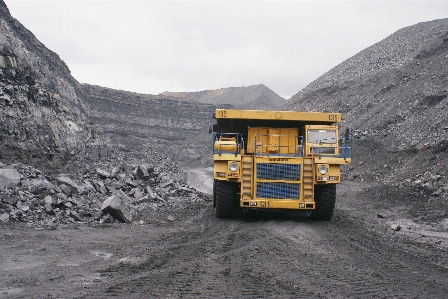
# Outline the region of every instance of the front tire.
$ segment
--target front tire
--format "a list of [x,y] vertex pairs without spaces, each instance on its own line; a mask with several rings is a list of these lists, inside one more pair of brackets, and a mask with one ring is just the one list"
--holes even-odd
[[229,218],[234,217],[237,210],[239,206],[238,191],[238,185],[235,183],[223,181],[215,180],[214,185],[215,212],[215,213],[218,218]]
[[312,211],[310,215],[311,219],[319,221],[330,221],[334,213],[336,198],[336,184],[329,184],[327,185],[315,185],[314,189],[315,197],[316,209]]
[[214,180],[213,183],[213,206],[215,209],[216,205],[216,188],[217,180]]

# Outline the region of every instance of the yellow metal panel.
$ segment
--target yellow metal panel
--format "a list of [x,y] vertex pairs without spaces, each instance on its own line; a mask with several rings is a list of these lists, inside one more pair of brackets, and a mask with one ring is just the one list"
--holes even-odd
[[[319,162],[315,164],[315,169],[316,179],[315,177],[316,182],[323,183],[321,182],[328,183],[339,183],[340,181],[340,165],[338,164],[328,165],[330,164],[322,163]],[[321,165],[326,165],[328,168],[328,172],[324,174],[323,175],[318,172],[318,170]]]
[[276,162],[274,163],[293,164],[301,164],[303,159],[300,157],[293,157],[289,158],[285,157],[256,157],[256,163],[269,163]]
[[[239,155],[236,156],[232,154],[214,154],[213,159],[214,157],[214,178],[220,180],[229,180],[235,182],[240,181],[241,171],[241,156]],[[229,164],[234,161],[237,163],[239,168],[237,172],[231,172],[229,169]]]
[[341,113],[308,112],[282,111],[251,110],[244,110],[216,109],[215,118],[242,119],[274,120],[282,120],[305,121],[315,121],[332,123],[336,123],[341,121]]
[[258,148],[257,152],[261,153],[262,151],[262,147],[261,147],[263,143],[266,144],[267,139],[264,138],[267,138],[262,136],[268,136],[267,128],[252,127],[248,129],[248,138],[247,149],[247,153],[255,153]]
[[213,156],[213,160],[216,161],[224,160],[228,161],[229,160],[236,161],[240,161],[241,159],[241,155],[227,154],[214,154]]
[[278,133],[279,135],[279,130],[277,129],[268,129],[268,146],[267,151],[270,152],[277,152],[279,149],[279,138]]
[[341,158],[323,157],[319,157],[321,158],[317,158],[316,161],[317,163],[336,164],[350,164],[351,162],[351,158],[345,158],[347,159]]
[[250,127],[248,130],[248,136],[247,153],[268,154],[293,154],[297,152],[298,140],[298,128],[277,128],[255,127]]
[[[228,161],[215,161],[214,166],[214,178],[217,179],[226,179],[227,176],[226,176],[228,164]],[[219,175],[222,173],[224,176]]]
[[[306,202],[299,200],[274,200],[258,199],[249,201],[241,200],[240,203],[240,207],[249,208],[256,208],[279,209],[306,209],[311,210],[315,208],[315,202]],[[298,205],[302,204],[305,206],[301,207]],[[307,207],[308,204],[308,209]]]

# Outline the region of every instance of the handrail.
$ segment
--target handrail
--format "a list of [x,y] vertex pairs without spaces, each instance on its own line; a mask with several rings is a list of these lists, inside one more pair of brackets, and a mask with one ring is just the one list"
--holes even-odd
[[[254,136],[253,145],[255,150],[255,154],[261,156],[295,156],[293,157],[303,156],[303,136],[299,136],[282,134],[274,134],[262,135],[258,134]],[[263,137],[271,137],[271,136],[279,138],[279,144],[275,146],[278,148],[275,152],[273,151],[268,151],[267,148],[270,144],[263,144]],[[294,138],[294,145],[281,145],[280,139],[281,137]],[[257,144],[257,140],[261,140],[261,144]],[[283,151],[282,153],[282,149],[286,149],[286,153]]]
[[[351,158],[351,153],[352,145],[353,141],[352,136],[345,136],[347,137],[342,137],[338,139],[337,146],[320,146],[323,144],[329,144],[327,143],[323,143],[322,140],[336,139],[335,138],[323,139],[318,142],[314,143],[310,147],[310,152],[317,155],[319,157],[326,157],[345,158],[343,159]],[[333,153],[329,152],[329,151],[333,150]],[[338,151],[335,150],[338,149]]]

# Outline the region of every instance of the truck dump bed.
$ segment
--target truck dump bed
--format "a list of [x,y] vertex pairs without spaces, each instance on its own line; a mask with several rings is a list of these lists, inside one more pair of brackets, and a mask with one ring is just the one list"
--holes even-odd
[[311,112],[280,111],[252,110],[239,110],[217,109],[215,113],[215,119],[233,119],[256,120],[270,120],[277,121],[275,120],[290,121],[303,121],[309,124],[330,124],[340,122],[342,117],[340,113]]

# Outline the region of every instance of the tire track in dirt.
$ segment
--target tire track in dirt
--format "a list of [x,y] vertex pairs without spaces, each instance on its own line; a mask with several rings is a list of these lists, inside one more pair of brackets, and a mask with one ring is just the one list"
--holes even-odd
[[304,218],[287,217],[283,219],[277,214],[261,213],[253,217],[230,220],[214,219],[212,208],[206,208],[201,215],[177,231],[171,229],[168,234],[146,253],[146,262],[132,266],[120,264],[113,266],[114,280],[113,293],[125,297],[131,289],[133,298],[155,297],[172,298],[289,298],[293,297],[308,298],[407,298],[411,297],[436,298],[446,293],[448,283],[444,268],[436,267],[415,249],[392,242],[381,235],[370,231],[354,221],[342,211],[338,211],[334,221],[327,223],[314,222]]
[[[90,227],[86,229],[59,229],[52,231],[37,231],[25,228],[16,233],[12,230],[1,234],[2,261],[12,261],[15,246],[25,247],[17,251],[25,259],[37,254],[39,260],[49,263],[56,261],[65,267],[42,269],[35,267],[20,272],[21,277],[1,277],[0,289],[11,294],[11,298],[40,298],[35,294],[50,294],[54,297],[84,298],[108,298],[114,296],[120,298],[370,298],[443,298],[448,291],[448,279],[446,275],[446,266],[440,263],[448,258],[448,253],[401,240],[382,227],[367,222],[342,203],[331,222],[315,222],[297,213],[253,212],[236,219],[216,219],[211,204],[193,203],[187,208],[170,209],[159,212],[161,218],[155,219],[142,226]],[[30,251],[30,245],[44,239],[43,251]],[[346,201],[355,200],[356,193],[345,192]],[[166,221],[167,215],[172,215],[175,221]],[[13,293],[21,292],[17,297]]]

